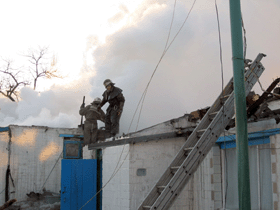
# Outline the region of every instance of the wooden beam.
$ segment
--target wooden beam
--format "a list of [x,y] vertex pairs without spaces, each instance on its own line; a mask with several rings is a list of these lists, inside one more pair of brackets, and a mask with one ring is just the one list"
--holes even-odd
[[11,199],[13,200],[10,200],[5,203],[3,204],[5,205],[0,206],[0,210],[3,210],[7,208],[17,201],[16,199]]
[[113,141],[103,142],[93,144],[89,144],[88,149],[90,150],[108,147],[117,146],[127,144],[134,144],[136,143],[162,140],[171,138],[182,137],[188,137],[194,129],[196,127],[189,127],[182,130],[179,130],[175,132],[173,132],[158,134],[144,136],[136,137],[124,137],[118,140]]

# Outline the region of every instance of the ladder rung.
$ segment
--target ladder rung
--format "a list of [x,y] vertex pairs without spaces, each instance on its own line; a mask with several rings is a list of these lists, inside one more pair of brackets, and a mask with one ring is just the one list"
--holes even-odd
[[160,193],[164,190],[166,186],[157,186],[158,190],[159,194]]
[[220,100],[224,102],[225,101],[229,98],[230,95],[225,95],[221,97]]
[[197,131],[197,136],[199,137],[203,136],[202,135],[206,130],[207,129],[202,129]]
[[200,129],[202,130],[198,130],[197,133],[203,133],[208,129]]
[[180,167],[181,166],[172,166],[174,167],[170,167],[171,171],[171,173],[175,174],[176,172]]
[[187,156],[189,152],[194,148],[192,147],[187,147],[189,148],[184,148],[185,154]]
[[143,209],[151,209],[151,206],[143,206]]
[[213,120],[218,113],[218,111],[216,112],[210,113],[209,115],[209,119],[212,120]]
[[162,189],[163,189],[167,186],[157,186],[157,188]]
[[172,166],[174,167],[170,167],[172,171],[173,170],[177,170],[181,167],[179,166]]

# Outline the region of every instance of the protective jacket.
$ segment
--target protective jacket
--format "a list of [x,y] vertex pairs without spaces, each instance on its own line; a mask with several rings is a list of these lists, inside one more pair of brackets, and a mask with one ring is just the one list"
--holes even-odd
[[82,105],[79,112],[80,115],[84,115],[86,119],[84,125],[84,145],[90,144],[91,143],[95,143],[97,140],[98,129],[97,124],[97,120],[101,120],[101,121],[105,122],[105,113],[101,109],[99,110],[97,109],[98,105],[93,103],[85,107]]
[[117,87],[113,87],[113,90],[111,91],[106,90],[103,94],[103,99],[100,105],[101,107],[106,103],[108,102],[110,104],[106,111],[108,112],[113,109],[116,110],[118,110],[122,112],[125,100],[124,95],[123,97],[122,91],[121,89]]
[[103,99],[101,103],[100,102],[100,107],[102,107],[106,102],[107,104],[108,101],[109,105],[106,111],[105,124],[105,128],[107,132],[110,132],[111,136],[115,136],[119,131],[119,122],[123,108],[125,100],[125,99],[120,88],[113,86],[111,91],[106,90],[103,94]]
[[105,121],[105,113],[101,109],[99,110],[97,109],[98,105],[93,103],[85,107],[81,107],[79,113],[80,115],[84,115],[86,119],[85,122],[96,123],[97,121],[98,120]]

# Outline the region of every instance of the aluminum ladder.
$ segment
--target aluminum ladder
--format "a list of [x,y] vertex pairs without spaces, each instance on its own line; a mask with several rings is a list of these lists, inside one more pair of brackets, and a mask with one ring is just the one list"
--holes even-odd
[[[185,186],[200,164],[206,156],[227,125],[234,115],[234,102],[233,79],[232,78],[205,115],[189,137],[164,173],[138,208],[138,210],[165,210],[169,208]],[[254,85],[264,70],[264,68],[260,61],[265,55],[260,53],[251,65],[246,64],[245,73],[245,91],[247,96]]]

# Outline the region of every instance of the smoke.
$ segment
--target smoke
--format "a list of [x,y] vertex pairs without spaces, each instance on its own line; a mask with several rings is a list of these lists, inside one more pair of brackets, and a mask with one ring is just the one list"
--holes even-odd
[[[96,97],[101,97],[104,90],[103,81],[109,78],[122,90],[126,100],[121,120],[121,133],[133,132],[137,128],[142,129],[170,119],[179,117],[192,111],[211,105],[222,90],[222,85],[217,23],[214,3],[207,1],[197,2],[185,25],[172,44],[159,65],[148,90],[138,124],[140,106],[130,129],[130,125],[140,99],[164,50],[172,18],[174,1],[145,1],[133,13],[129,13],[127,8],[122,5],[119,13],[109,20],[108,24],[117,24],[125,20],[129,23],[116,32],[106,37],[105,43],[101,42],[95,35],[90,36],[86,50],[92,54],[92,62],[87,62],[82,66],[80,78],[66,86],[62,86],[58,84],[52,86],[50,90],[40,93],[26,87],[21,90],[21,102],[13,103],[4,98],[0,98],[1,109],[0,116],[0,126],[6,126],[10,124],[27,125],[38,125],[54,127],[76,127],[80,123],[79,108],[85,95],[87,105]],[[280,30],[272,25],[280,22],[279,4],[271,0],[266,6],[260,1],[250,1],[242,4],[243,18],[246,27],[247,49],[247,58],[254,59],[261,52],[269,55],[263,62],[266,69],[261,81],[265,89],[279,74],[277,68],[279,61],[276,57],[280,48],[278,40]],[[224,83],[226,84],[232,76],[231,45],[229,13],[229,7],[228,2],[218,1],[222,40],[224,75]],[[192,2],[183,3],[178,1],[169,40],[171,42],[183,23],[191,7]],[[266,15],[262,14],[264,7],[267,11]],[[107,106],[103,108],[104,112]]]
[[[217,30],[213,30],[210,26],[196,30],[194,29],[203,22],[203,25],[211,24],[216,18],[214,15],[205,20],[201,18],[199,13],[194,11],[193,12],[178,36],[169,49],[159,65],[154,77],[150,84],[143,106],[138,125],[138,121],[141,104],[137,112],[130,131],[134,131],[137,126],[140,129],[174,118],[178,117],[197,109],[202,108],[211,104],[216,96],[221,90],[221,83],[218,53]],[[124,95],[126,99],[123,116],[121,120],[122,130],[127,132],[140,99],[164,50],[171,22],[173,7],[164,5],[155,5],[150,7],[149,11],[143,9],[143,14],[136,17],[141,17],[138,22],[107,37],[106,44],[98,46],[93,55],[97,75],[91,81],[96,85],[102,81],[94,82],[99,78],[110,78],[115,82],[117,86],[124,90]],[[169,41],[170,43],[184,21],[190,8],[178,4]],[[93,89],[91,94],[98,94]]]
[[49,90],[41,93],[39,93],[28,87],[21,88],[20,95],[21,100],[17,103],[12,102],[5,98],[0,98],[1,109],[0,118],[0,126],[6,126],[11,124],[22,125],[30,125],[56,127],[77,127],[80,123],[79,108],[82,103],[83,96],[85,95],[88,103],[92,102],[89,96],[90,87],[89,80],[90,76],[88,74],[84,74],[84,76],[78,80],[73,82],[67,86],[55,85]]

